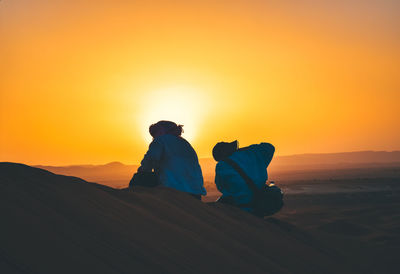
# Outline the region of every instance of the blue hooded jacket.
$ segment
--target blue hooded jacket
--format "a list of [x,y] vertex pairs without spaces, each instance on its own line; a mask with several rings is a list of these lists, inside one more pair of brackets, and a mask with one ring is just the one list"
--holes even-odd
[[[247,147],[241,148],[233,153],[229,158],[236,162],[260,189],[265,184],[268,178],[267,168],[271,161],[275,151],[274,146],[268,143],[259,143],[261,144],[252,145]],[[215,184],[224,197],[232,197],[236,205],[251,203],[253,194],[242,177],[238,173],[234,168],[224,161],[217,162],[216,169]],[[250,212],[251,208],[242,208]]]
[[152,141],[146,154],[141,162],[141,166],[138,168],[138,172],[155,170],[159,173],[161,185],[194,194],[206,195],[206,191],[203,185],[203,178],[201,169],[196,152],[189,143],[184,138],[175,136],[170,134],[166,134],[155,138]]

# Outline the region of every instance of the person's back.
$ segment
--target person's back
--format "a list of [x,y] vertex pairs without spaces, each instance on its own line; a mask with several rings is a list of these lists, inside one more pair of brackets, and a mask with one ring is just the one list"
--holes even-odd
[[[159,137],[155,138],[150,146],[149,152],[152,156],[150,161],[156,161],[155,169],[159,175],[160,183],[165,186],[189,193],[205,195],[206,192],[203,186],[203,178],[197,155],[191,145],[184,139],[170,134],[166,134]],[[147,165],[146,158],[141,162],[141,168],[144,169]]]
[[201,168],[199,164],[197,154],[190,144],[190,143],[180,136],[181,131],[180,129],[179,134],[174,134],[170,133],[166,130],[160,133],[160,129],[165,121],[161,121],[155,125],[160,124],[156,134],[151,134],[154,138],[150,145],[148,150],[141,163],[141,165],[138,169],[138,173],[143,172],[150,172],[154,169],[159,176],[159,180],[162,185],[176,189],[185,192],[196,195],[200,198],[200,195],[206,195],[206,191],[203,185],[203,178]]
[[[229,155],[225,156],[236,162],[251,179],[261,189],[268,179],[267,168],[272,159],[275,149],[270,143],[262,143],[257,145],[253,145],[233,151]],[[218,189],[223,195],[221,200],[231,200],[236,205],[240,206],[247,211],[251,210],[248,204],[252,201],[253,193],[238,172],[229,164],[223,160],[224,156],[217,159],[215,182]]]

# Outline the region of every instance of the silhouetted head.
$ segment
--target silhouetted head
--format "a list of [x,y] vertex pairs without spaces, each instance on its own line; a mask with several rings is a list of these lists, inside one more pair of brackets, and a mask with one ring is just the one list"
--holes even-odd
[[213,156],[216,161],[220,161],[223,160],[231,155],[236,151],[238,150],[238,141],[236,140],[234,141],[229,143],[227,142],[220,142],[215,145],[212,151]]
[[177,136],[177,137],[182,135],[183,129],[183,125],[178,125],[171,121],[167,121],[163,120],[151,125],[149,128],[149,132],[152,137],[155,138],[162,135],[167,134],[171,134]]

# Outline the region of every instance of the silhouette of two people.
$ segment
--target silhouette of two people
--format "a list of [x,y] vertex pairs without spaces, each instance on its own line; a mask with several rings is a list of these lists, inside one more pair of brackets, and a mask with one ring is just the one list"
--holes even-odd
[[[190,194],[200,200],[202,195],[206,195],[201,168],[195,150],[181,135],[183,131],[183,126],[170,121],[160,121],[149,126],[149,132],[153,138],[137,172],[130,181],[130,186],[137,185],[154,186],[160,184]],[[213,147],[212,154],[217,163],[215,171],[215,182],[217,189],[223,194],[218,201],[236,206],[248,212],[254,213],[254,203],[257,193],[262,193],[268,179],[267,168],[273,157],[275,150],[274,146],[268,143],[253,144],[247,147],[239,148],[237,140],[232,142],[219,142]]]

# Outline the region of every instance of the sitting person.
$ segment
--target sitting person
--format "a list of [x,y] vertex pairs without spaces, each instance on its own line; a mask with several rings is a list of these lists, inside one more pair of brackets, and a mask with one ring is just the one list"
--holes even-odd
[[[245,147],[239,149],[237,141],[229,143],[223,142],[217,143],[214,147],[212,152],[214,159],[218,162],[216,166],[215,184],[222,195],[218,202],[228,203],[237,206],[249,212],[253,211],[251,204],[253,197],[253,192],[245,180],[233,166],[227,162],[233,160],[252,181],[253,181],[257,188],[262,189],[268,178],[267,168],[273,157],[275,150],[274,146],[268,143],[262,143]],[[230,160],[224,161],[228,158]]]
[[148,150],[141,162],[141,166],[138,168],[137,173],[132,179],[133,183],[136,175],[142,173],[154,171],[160,184],[167,187],[173,188],[180,191],[187,192],[201,201],[201,195],[206,195],[206,191],[203,185],[203,178],[201,168],[199,164],[197,154],[188,141],[181,137],[183,131],[182,126],[170,121],[160,121],[149,126],[149,132],[153,138]]

